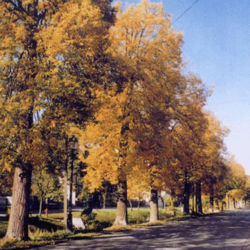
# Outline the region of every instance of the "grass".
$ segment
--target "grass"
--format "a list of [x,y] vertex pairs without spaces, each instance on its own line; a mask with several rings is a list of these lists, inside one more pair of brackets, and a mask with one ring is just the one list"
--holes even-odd
[[[29,235],[30,241],[21,241],[19,242],[15,241],[11,241],[5,242],[4,239],[0,240],[0,249],[27,249],[33,247],[48,245],[53,245],[62,242],[64,242],[75,239],[86,239],[100,235],[100,233],[96,232],[72,232],[64,230],[63,223],[59,220],[54,218],[50,218],[36,216],[30,217],[29,224]],[[2,217],[0,221],[0,227],[1,237],[4,237],[7,227],[7,218]],[[62,214],[58,216],[62,219]]]
[[[62,222],[63,214],[52,214],[47,218],[43,216],[34,216],[30,217],[29,226],[29,236],[30,240],[28,241],[14,242],[16,241],[8,242],[0,241],[0,249],[26,249],[39,246],[56,244],[60,242],[64,242],[75,239],[85,239],[98,236],[103,232],[111,232],[125,230],[131,230],[144,227],[164,224],[169,221],[185,219],[180,210],[176,210],[176,216],[174,217],[170,214],[173,212],[168,209],[159,209],[159,214],[160,220],[154,223],[148,223],[150,212],[149,208],[141,208],[139,209],[135,208],[132,210],[128,208],[128,217],[129,225],[125,227],[112,227],[112,223],[114,222],[116,213],[115,209],[105,210],[93,210],[96,214],[95,219],[89,226],[88,230],[72,232],[65,231]],[[4,236],[7,228],[7,218],[2,217],[0,220],[0,238]],[[73,213],[73,217],[81,217],[81,213]]]
[[4,237],[5,233],[6,233],[7,229],[8,220],[7,217],[0,217],[0,238]]

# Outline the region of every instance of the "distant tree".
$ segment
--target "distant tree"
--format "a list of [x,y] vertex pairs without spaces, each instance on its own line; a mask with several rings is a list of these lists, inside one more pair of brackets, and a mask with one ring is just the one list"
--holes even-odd
[[41,215],[44,201],[48,200],[48,199],[56,201],[61,201],[62,199],[61,184],[60,184],[58,176],[50,174],[45,167],[41,169],[36,169],[33,171],[32,184],[32,195],[36,196],[38,197],[40,202],[39,207],[39,215]]

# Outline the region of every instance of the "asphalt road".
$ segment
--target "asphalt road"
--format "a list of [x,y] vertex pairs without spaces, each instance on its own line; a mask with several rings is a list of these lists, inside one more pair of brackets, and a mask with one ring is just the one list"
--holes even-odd
[[46,249],[66,250],[73,249],[153,249],[234,249],[238,250],[245,249],[250,249],[250,209],[245,209],[243,210],[239,210],[192,219],[185,221],[169,223],[163,226],[158,226],[124,232],[105,234],[90,240],[77,240],[57,245],[38,248],[43,250]]

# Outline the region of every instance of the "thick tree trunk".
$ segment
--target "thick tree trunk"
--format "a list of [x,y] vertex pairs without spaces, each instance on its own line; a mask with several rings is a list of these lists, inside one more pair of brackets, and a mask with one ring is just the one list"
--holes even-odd
[[126,179],[120,179],[118,180],[117,191],[117,203],[116,218],[114,223],[113,226],[126,226],[128,222],[127,207],[127,183]]
[[5,238],[7,240],[28,240],[28,230],[29,208],[29,198],[31,189],[31,185],[32,165],[27,163],[25,170],[18,168],[15,169],[13,188],[12,195],[12,202],[9,222],[7,232]]
[[184,215],[188,215],[190,213],[189,209],[189,205],[190,191],[190,185],[187,180],[188,179],[185,179],[184,186],[183,201],[183,207],[184,205],[183,211]]
[[210,189],[210,212],[214,212],[214,193],[213,184],[211,184]]
[[150,218],[149,222],[157,222],[155,221],[159,220],[159,216],[158,201],[158,191],[154,189],[151,189],[151,193],[150,206]]
[[124,123],[122,126],[121,131],[121,135],[119,153],[119,168],[117,190],[117,205],[116,218],[114,223],[113,226],[125,226],[128,224],[127,203],[127,179],[126,175],[125,170],[127,166],[126,160],[128,149],[128,140],[129,126],[129,122],[125,120],[127,119],[129,115],[127,112],[127,108],[125,108],[124,113]]
[[199,213],[203,213],[202,207],[202,203],[201,190],[201,182],[197,182],[196,185],[196,198],[197,212]]

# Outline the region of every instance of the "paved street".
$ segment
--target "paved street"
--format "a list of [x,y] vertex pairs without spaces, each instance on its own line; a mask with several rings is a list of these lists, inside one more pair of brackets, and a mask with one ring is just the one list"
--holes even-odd
[[134,230],[127,232],[122,232],[110,234],[106,234],[91,240],[78,240],[53,246],[43,247],[38,249],[55,249],[59,250],[74,249],[151,249],[234,249],[238,250],[243,249],[250,249],[250,209],[241,210],[192,219],[180,222],[175,222],[161,226],[157,226],[144,229]]

